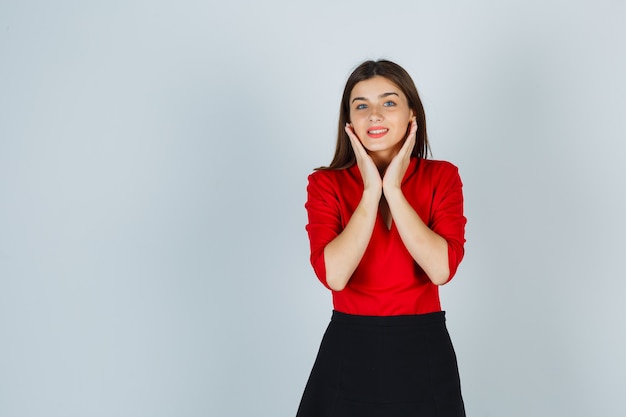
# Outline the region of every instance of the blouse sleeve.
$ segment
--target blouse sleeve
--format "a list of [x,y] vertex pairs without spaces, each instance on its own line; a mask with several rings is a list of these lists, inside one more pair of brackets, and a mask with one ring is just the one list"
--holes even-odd
[[449,276],[448,281],[453,278],[464,255],[465,231],[466,219],[463,212],[463,203],[462,182],[458,172],[458,168],[451,164],[446,164],[450,169],[445,170],[445,175],[441,175],[441,180],[434,193],[433,208],[433,215],[430,227],[435,232],[446,240],[448,244]]
[[326,287],[330,289],[326,281],[326,273],[324,253],[324,249],[328,243],[332,241],[336,236],[340,234],[342,229],[339,202],[332,182],[326,172],[322,171],[318,171],[308,176],[307,197],[307,201],[305,205],[308,216],[308,222],[306,229],[308,233],[310,244],[310,261],[315,272],[318,278]]

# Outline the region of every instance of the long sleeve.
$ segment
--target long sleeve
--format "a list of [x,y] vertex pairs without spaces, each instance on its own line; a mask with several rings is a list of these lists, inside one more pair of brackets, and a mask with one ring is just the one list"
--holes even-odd
[[431,220],[429,226],[433,231],[443,237],[448,242],[448,258],[450,275],[448,281],[454,276],[461,261],[464,255],[465,231],[466,219],[463,213],[463,203],[462,182],[459,175],[458,170],[453,164],[445,163],[446,169],[445,174],[440,176],[440,182],[436,187],[433,196]]

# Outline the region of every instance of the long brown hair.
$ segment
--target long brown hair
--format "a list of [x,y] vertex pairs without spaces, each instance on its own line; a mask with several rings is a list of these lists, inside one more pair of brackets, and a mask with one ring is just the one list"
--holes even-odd
[[353,165],[356,161],[354,153],[348,136],[344,129],[346,124],[350,121],[350,106],[349,101],[352,90],[357,83],[378,76],[382,76],[397,85],[407,98],[409,107],[414,113],[418,127],[415,144],[411,154],[412,157],[427,158],[430,151],[427,135],[424,109],[415,85],[409,74],[399,65],[387,60],[374,61],[370,60],[359,65],[352,73],[346,83],[342,97],[339,116],[336,148],[332,163],[327,167],[321,167],[317,169],[342,169]]

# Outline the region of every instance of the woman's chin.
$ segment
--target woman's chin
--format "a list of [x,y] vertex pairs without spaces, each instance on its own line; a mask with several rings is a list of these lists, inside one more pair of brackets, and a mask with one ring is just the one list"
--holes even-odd
[[390,146],[386,144],[379,144],[373,143],[375,144],[368,144],[364,146],[366,150],[370,156],[374,155],[374,154],[382,156],[390,156],[388,155],[394,156],[398,153],[401,148],[401,142],[393,146]]

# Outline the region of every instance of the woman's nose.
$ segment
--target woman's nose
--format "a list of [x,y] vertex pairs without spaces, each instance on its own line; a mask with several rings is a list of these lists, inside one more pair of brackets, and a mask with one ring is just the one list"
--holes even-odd
[[370,114],[369,119],[371,122],[378,121],[382,120],[382,116],[380,112],[375,108],[373,108]]

